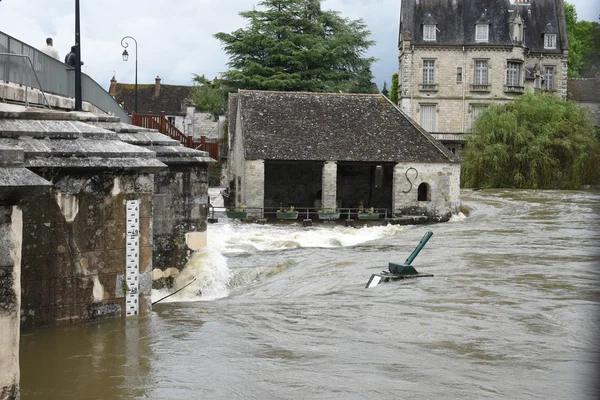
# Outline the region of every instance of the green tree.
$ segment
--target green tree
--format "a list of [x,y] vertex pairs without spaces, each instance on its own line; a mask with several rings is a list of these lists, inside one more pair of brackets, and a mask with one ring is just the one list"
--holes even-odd
[[385,95],[384,96],[388,97],[389,93],[389,90],[387,88],[387,82],[384,81],[383,89],[381,90],[381,94]]
[[600,71],[598,66],[600,62],[600,24],[597,22],[581,21],[577,21],[577,14],[574,5],[565,2],[565,14],[569,44],[568,75],[569,78],[589,77],[594,77],[596,73]]
[[463,161],[461,179],[464,187],[499,187],[545,189],[578,189],[587,184],[595,185],[600,183],[600,144],[594,134],[594,130],[587,114],[577,103],[563,100],[548,94],[538,94],[528,93],[509,103],[491,106],[478,118],[472,135],[467,137],[466,146],[462,153]]
[[398,95],[399,77],[398,73],[393,73],[392,76],[390,92],[390,97],[389,97],[392,102],[397,105],[399,100]]
[[210,112],[216,116],[224,114],[227,102],[227,92],[221,89],[221,81],[215,78],[212,82],[204,77],[204,75],[201,76],[194,74],[193,81],[196,85],[193,90],[192,95],[196,109],[200,111]]
[[224,50],[229,56],[228,70],[223,75],[225,82],[233,88],[271,90],[326,92],[373,93],[371,65],[376,59],[364,56],[365,52],[374,42],[368,39],[370,34],[362,20],[352,20],[341,17],[337,11],[321,11],[321,0],[263,0],[258,3],[261,9],[241,12],[240,15],[247,20],[247,27],[230,33],[221,32],[214,35],[222,44]]

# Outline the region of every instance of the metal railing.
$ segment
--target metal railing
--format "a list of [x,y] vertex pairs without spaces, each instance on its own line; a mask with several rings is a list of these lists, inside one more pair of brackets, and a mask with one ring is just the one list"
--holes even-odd
[[[27,66],[25,58],[0,55],[0,80],[39,89],[45,92],[61,96],[75,98],[75,70],[29,45],[18,40],[0,31],[0,53],[8,53],[28,56],[32,67]],[[122,122],[130,122],[130,118],[127,114],[118,104],[113,97],[96,82],[86,74],[82,73],[82,99],[87,102],[106,112],[114,115],[120,118]]]
[[[275,207],[266,207],[262,208],[250,207],[216,207],[209,204],[209,215],[211,214],[214,219],[214,212],[225,212],[231,215],[236,214],[233,218],[246,218],[239,214],[255,215],[259,215],[259,218],[266,218],[290,220],[296,220],[311,219],[323,221],[340,221],[356,219],[361,220],[386,220],[392,215],[389,209],[385,208],[350,208],[337,208],[334,210],[324,210],[312,207],[293,207],[293,211],[289,208]],[[283,214],[287,214],[285,218],[280,218]]]
[[[11,57],[22,58],[26,59],[29,63],[32,72],[34,76],[42,94],[43,98],[43,106],[48,106],[48,108],[51,108],[41,84],[37,75],[34,67],[30,57],[26,55],[19,54],[5,53],[0,53],[0,56]],[[25,86],[25,100],[27,108],[29,106],[28,89],[27,91],[28,86]]]

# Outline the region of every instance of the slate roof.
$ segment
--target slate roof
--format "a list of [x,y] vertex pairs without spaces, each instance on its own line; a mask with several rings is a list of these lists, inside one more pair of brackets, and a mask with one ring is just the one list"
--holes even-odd
[[[155,96],[155,84],[138,84],[138,113],[143,114],[147,114],[152,113],[157,114],[163,111],[170,115],[180,115],[185,116],[186,112],[185,107],[191,99],[193,86],[173,85],[160,84],[159,97]],[[129,115],[134,111],[135,101],[135,84],[129,84],[117,83],[115,97],[116,100],[120,105],[123,101],[123,108]]]
[[[519,13],[524,22],[524,45],[534,52],[559,53],[568,48],[568,44],[564,19],[564,5],[563,0],[532,0],[530,5],[523,5],[519,6],[511,5],[509,0],[402,0],[401,5],[400,30],[399,40],[410,40],[414,45],[441,46],[455,45],[484,46],[496,45],[509,46],[514,45],[509,30],[511,18],[514,18],[514,13]],[[475,24],[488,22],[490,26],[488,43],[475,42]],[[437,25],[436,41],[424,41],[422,25],[434,20]],[[544,49],[544,33],[552,33],[558,33],[556,50]]]
[[241,114],[241,128],[246,159],[287,160],[385,162],[455,163],[460,161],[440,143],[416,124],[381,94],[347,94],[253,91],[239,90],[238,110]]
[[600,78],[584,78],[580,79],[568,79],[567,84],[567,99],[582,102],[587,102],[600,103]]

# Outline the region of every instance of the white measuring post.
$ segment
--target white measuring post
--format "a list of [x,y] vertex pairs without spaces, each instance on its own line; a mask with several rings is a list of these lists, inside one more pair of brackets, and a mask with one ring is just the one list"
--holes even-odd
[[139,200],[128,200],[126,203],[126,266],[125,277],[127,285],[127,292],[125,296],[126,302],[126,316],[138,315],[139,311],[139,246]]

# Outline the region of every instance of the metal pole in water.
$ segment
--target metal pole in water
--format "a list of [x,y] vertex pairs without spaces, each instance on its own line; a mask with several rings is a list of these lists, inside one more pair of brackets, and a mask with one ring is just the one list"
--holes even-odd
[[404,264],[406,265],[410,265],[428,241],[433,234],[431,231],[428,231],[421,240],[420,242],[410,255],[406,260]]

